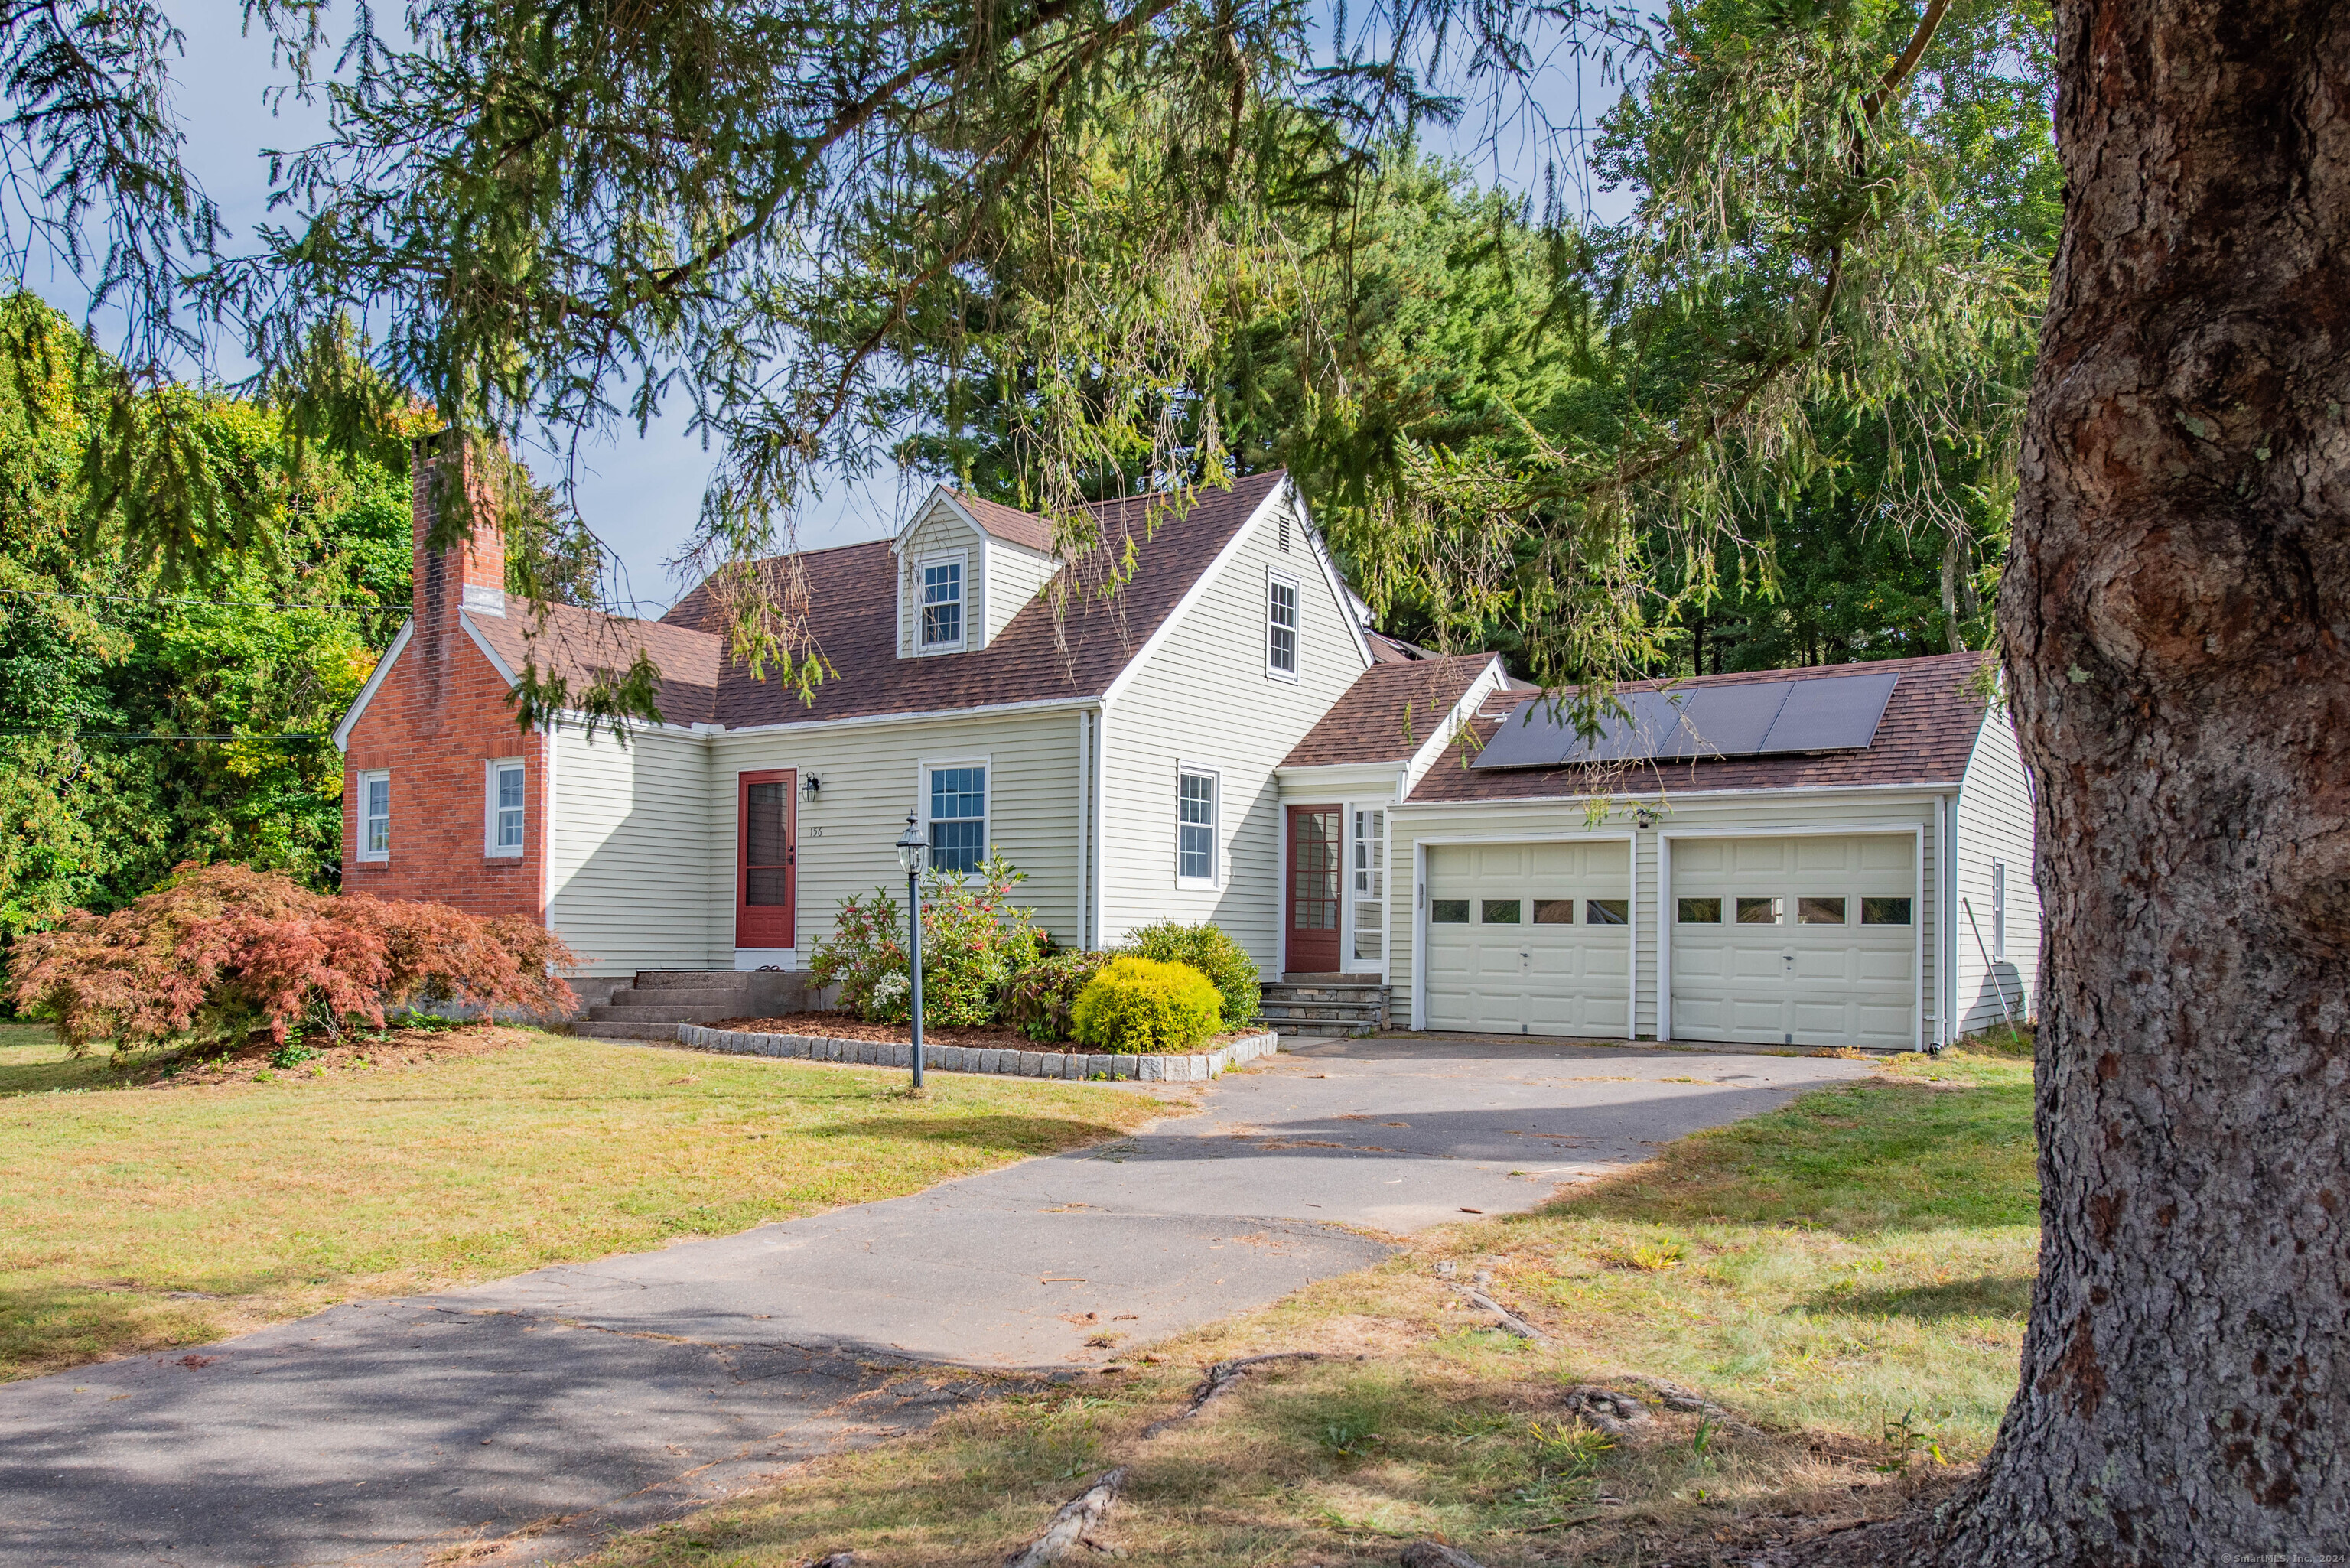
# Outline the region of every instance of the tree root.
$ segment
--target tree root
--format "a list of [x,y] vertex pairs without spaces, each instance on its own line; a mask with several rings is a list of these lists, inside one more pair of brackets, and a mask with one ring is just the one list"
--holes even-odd
[[1209,1368],[1188,1407],[1178,1414],[1150,1424],[1140,1433],[1147,1440],[1182,1422],[1190,1420],[1240,1377],[1255,1367],[1273,1362],[1333,1359],[1325,1353],[1304,1351],[1269,1353],[1217,1363]]
[[1534,1343],[1548,1344],[1548,1336],[1503,1306],[1482,1290],[1457,1282],[1449,1282],[1451,1287],[1482,1309],[1492,1314],[1500,1319],[1500,1326],[1513,1334]]
[[1088,1488],[1056,1511],[1044,1532],[1032,1542],[1008,1555],[1003,1568],[1046,1568],[1081,1543],[1087,1533],[1102,1521],[1128,1473],[1125,1467],[1118,1467],[1096,1478]]

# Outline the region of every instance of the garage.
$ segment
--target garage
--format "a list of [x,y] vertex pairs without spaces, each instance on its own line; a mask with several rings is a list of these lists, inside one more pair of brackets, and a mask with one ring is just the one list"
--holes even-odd
[[1918,835],[1903,833],[1668,838],[1671,888],[1668,898],[1670,1038],[1757,1044],[1911,1048],[1918,1041]]
[[1629,843],[1623,838],[1558,843],[1430,845],[1427,851],[1427,1028],[1440,1030],[1627,1038],[1631,1033],[1633,918]]

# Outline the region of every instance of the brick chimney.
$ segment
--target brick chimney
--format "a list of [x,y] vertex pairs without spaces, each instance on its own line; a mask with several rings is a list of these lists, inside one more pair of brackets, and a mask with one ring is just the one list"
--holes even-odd
[[[471,444],[460,431],[450,431],[418,440],[411,448],[413,564],[413,611],[419,634],[437,642],[441,635],[456,631],[460,607],[477,617],[505,615],[504,548],[495,506],[477,469]],[[435,520],[436,495],[443,465],[454,462],[460,469],[463,493],[473,506],[472,538],[444,551],[428,552],[427,542]]]

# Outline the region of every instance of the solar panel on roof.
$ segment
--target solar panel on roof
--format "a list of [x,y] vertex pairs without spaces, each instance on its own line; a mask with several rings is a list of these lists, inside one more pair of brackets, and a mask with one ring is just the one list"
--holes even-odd
[[1676,761],[1864,749],[1870,743],[1899,676],[1890,672],[1871,673],[1618,693],[1624,712],[1603,716],[1596,734],[1586,739],[1565,721],[1565,712],[1546,697],[1531,698],[1513,711],[1471,765],[1480,768],[1514,768],[1645,761]]

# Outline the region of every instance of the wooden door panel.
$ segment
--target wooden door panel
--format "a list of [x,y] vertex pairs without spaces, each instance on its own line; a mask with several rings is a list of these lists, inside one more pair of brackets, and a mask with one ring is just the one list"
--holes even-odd
[[739,774],[737,854],[737,947],[786,950],[795,945],[795,770],[770,770]]
[[1333,805],[1288,807],[1287,950],[1286,967],[1291,971],[1329,973],[1341,969],[1342,808]]

